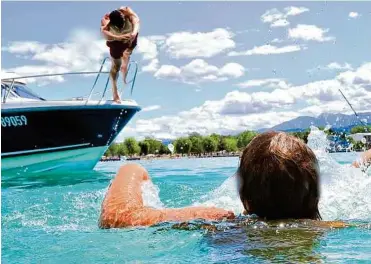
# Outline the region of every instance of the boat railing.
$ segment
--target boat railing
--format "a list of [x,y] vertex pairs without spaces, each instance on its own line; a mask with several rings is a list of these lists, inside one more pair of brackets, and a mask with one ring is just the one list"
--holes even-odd
[[[77,72],[52,73],[48,74],[31,75],[6,78],[1,78],[2,82],[5,81],[10,82],[10,86],[6,88],[7,90],[5,95],[2,99],[2,103],[6,103],[6,101],[10,93],[14,89],[14,85],[17,79],[18,80],[32,78],[38,78],[58,76],[73,75],[84,75],[97,74],[97,75],[88,95],[80,97],[76,97],[72,99],[82,99],[86,98],[86,105],[90,100],[93,95],[100,94],[100,92],[94,93],[95,88],[99,78],[101,74],[108,74],[104,90],[100,99],[99,102],[103,100],[106,94],[108,86],[110,80],[109,71],[103,71],[103,68],[108,58],[109,57],[105,57],[102,62],[99,71]],[[134,71],[133,78],[125,83],[127,84],[131,84],[130,92],[132,96],[138,70],[138,63],[135,61],[130,61],[128,67],[128,74],[133,64],[135,68]],[[122,88],[120,94],[121,96],[124,89]]]

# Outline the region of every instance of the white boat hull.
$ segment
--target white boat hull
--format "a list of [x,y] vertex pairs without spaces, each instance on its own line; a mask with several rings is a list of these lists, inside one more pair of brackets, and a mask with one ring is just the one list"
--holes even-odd
[[70,150],[64,150],[52,152],[18,156],[9,158],[2,158],[1,166],[3,175],[30,174],[37,174],[45,172],[58,171],[73,171],[77,170],[81,171],[93,169],[100,159],[103,154],[107,150],[108,146],[102,146],[98,147],[93,147]]

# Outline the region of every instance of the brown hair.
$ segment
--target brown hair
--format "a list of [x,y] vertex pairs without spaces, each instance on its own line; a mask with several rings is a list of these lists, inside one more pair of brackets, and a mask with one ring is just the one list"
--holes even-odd
[[244,151],[240,161],[240,165],[237,173],[239,182],[239,192],[240,198],[247,212],[269,220],[280,219],[322,219],[318,210],[319,192],[319,172],[318,163],[315,155],[309,147],[301,140],[295,137],[282,132],[274,132],[273,131],[263,133],[255,137],[247,146]]

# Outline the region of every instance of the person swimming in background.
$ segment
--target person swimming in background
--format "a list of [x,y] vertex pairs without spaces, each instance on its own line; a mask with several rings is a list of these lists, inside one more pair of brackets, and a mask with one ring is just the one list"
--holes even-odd
[[[317,225],[325,227],[343,227],[348,226],[342,222],[322,221],[318,206],[320,196],[319,185],[320,176],[318,162],[314,153],[302,140],[282,132],[265,132],[255,137],[247,146],[243,152],[237,172],[237,181],[239,188],[239,196],[245,210],[244,214],[254,214],[261,218],[268,220],[275,220],[296,219],[316,221]],[[169,221],[183,222],[197,219],[212,220],[235,219],[233,212],[218,208],[202,207],[191,207],[172,209],[157,209],[144,206],[141,187],[143,182],[150,180],[148,173],[144,168],[137,164],[127,164],[120,168],[117,175],[109,188],[103,201],[99,221],[99,228],[112,228],[136,226],[148,226]]]
[[113,96],[113,100],[118,103],[122,102],[118,93],[117,82],[119,71],[120,69],[121,71],[125,85],[130,56],[137,45],[137,41],[139,32],[140,21],[138,16],[130,7],[121,7],[117,10],[115,10],[108,14],[104,15],[101,21],[101,31],[106,41],[106,45],[108,46],[112,62],[110,73],[110,77],[112,82]]

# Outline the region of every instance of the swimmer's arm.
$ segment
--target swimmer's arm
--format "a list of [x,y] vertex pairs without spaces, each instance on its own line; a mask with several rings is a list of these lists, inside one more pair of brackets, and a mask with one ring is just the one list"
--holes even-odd
[[229,212],[223,209],[216,208],[200,207],[195,207],[167,209],[156,209],[148,207],[143,207],[129,212],[124,210],[122,213],[116,214],[116,219],[113,218],[108,221],[100,221],[100,227],[105,228],[119,227],[148,226],[154,225],[163,222],[180,222],[189,221],[197,219],[212,220],[219,220],[235,218],[232,212]]
[[109,31],[109,21],[108,14],[107,14],[102,18],[101,22],[101,26],[100,29],[103,36],[106,40],[116,40],[120,41],[126,39],[130,39],[130,34],[126,34],[118,35],[114,34]]
[[142,195],[142,183],[150,179],[146,170],[138,165],[134,164],[128,164],[121,167],[111,185],[102,204],[102,208],[99,223],[100,228],[108,228],[134,226],[146,226],[168,221],[187,221],[195,219],[216,220],[221,220],[224,218],[234,218],[233,213],[220,208],[198,207],[191,207],[175,209],[157,209],[144,206]]
[[140,26],[140,20],[138,15],[129,7],[120,7],[119,9],[121,13],[128,16],[133,25],[133,30],[132,35],[134,35],[134,36],[138,34]]

